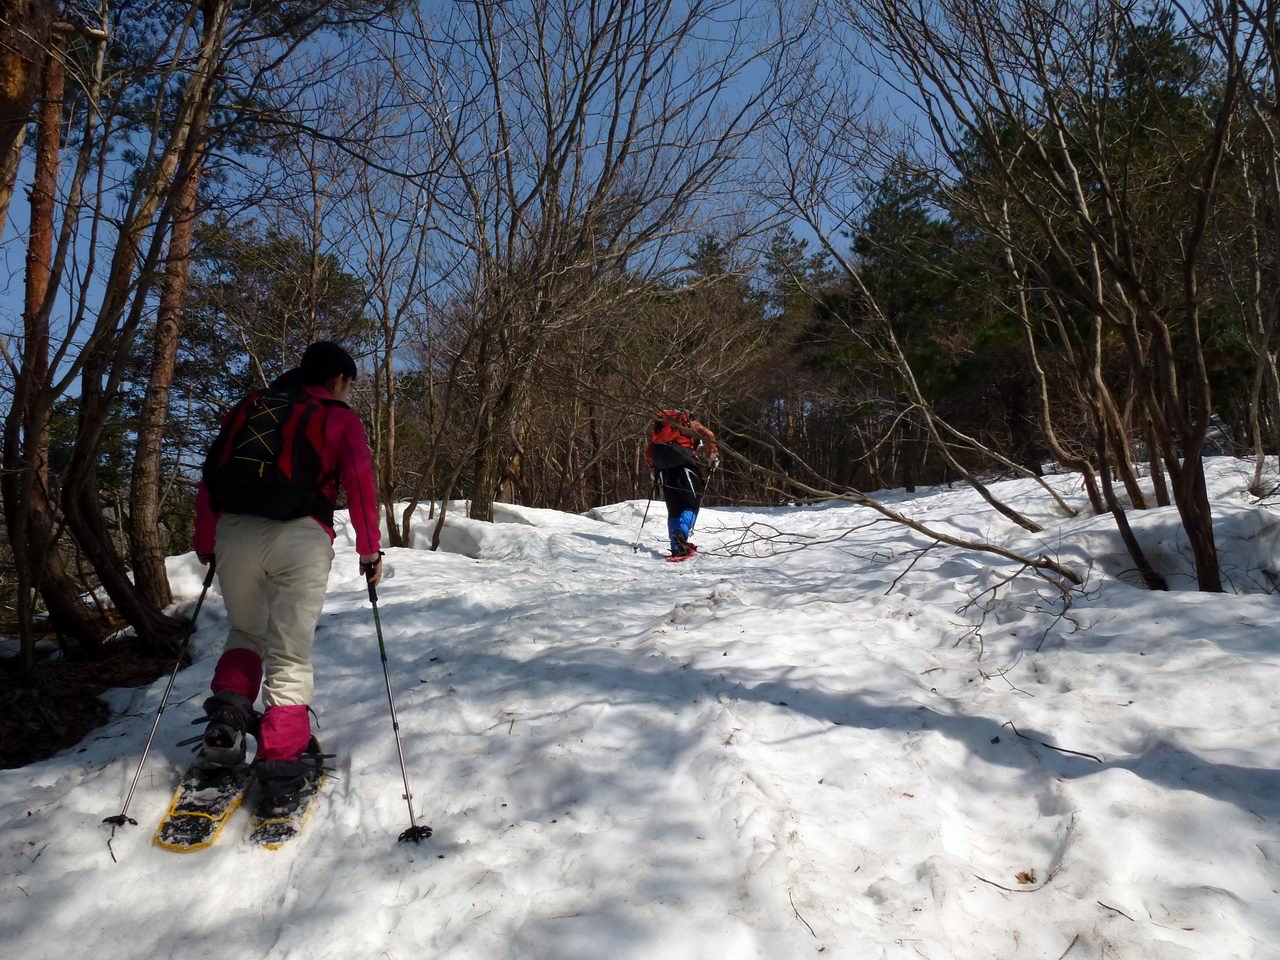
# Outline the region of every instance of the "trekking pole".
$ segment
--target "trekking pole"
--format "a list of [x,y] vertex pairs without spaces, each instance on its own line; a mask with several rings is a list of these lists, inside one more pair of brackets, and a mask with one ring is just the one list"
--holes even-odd
[[373,572],[378,568],[376,564],[364,568],[367,582],[369,596],[373,609],[374,619],[396,745],[405,791],[405,797],[408,807],[410,827],[399,835],[399,842],[409,841],[420,842],[432,836],[431,826],[417,824],[413,809],[412,793],[409,782],[401,744],[392,688],[389,677],[389,670],[378,607],[376,588],[373,578]]
[[703,484],[703,487],[698,496],[695,513],[699,512],[711,481],[717,471],[718,467],[714,466],[709,467],[707,479]]
[[110,823],[113,827],[112,836],[116,828],[126,824],[137,825],[137,821],[128,816],[127,812],[146,762],[162,716],[164,712],[178,673],[181,667],[201,609],[214,577],[216,561],[210,560],[200,596],[187,628],[186,634],[180,647],[175,665],[162,696],[157,713],[148,737],[133,780],[128,790],[121,813],[104,818],[103,823]]
[[643,531],[645,525],[647,521],[647,516],[653,501],[656,497],[658,482],[656,472],[653,479],[653,486],[650,497],[646,505],[640,528],[637,536],[637,540],[633,546],[633,553],[637,553],[641,544]]
[[[707,478],[703,483],[702,490],[698,492],[694,508],[694,524],[696,524],[697,518],[700,512],[705,495],[710,482],[718,467],[709,467]],[[692,533],[692,525],[689,532]]]

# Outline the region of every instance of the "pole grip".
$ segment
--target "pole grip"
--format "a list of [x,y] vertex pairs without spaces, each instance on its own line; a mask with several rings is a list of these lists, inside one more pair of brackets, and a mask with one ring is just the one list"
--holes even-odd
[[373,581],[373,575],[377,570],[382,561],[383,552],[379,551],[378,558],[371,563],[360,563],[360,571],[365,575],[368,589],[369,599],[376,606],[378,599],[376,590],[376,586]]

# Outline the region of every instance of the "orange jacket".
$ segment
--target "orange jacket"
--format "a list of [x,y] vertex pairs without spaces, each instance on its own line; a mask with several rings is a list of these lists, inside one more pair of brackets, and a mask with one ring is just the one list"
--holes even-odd
[[705,457],[709,461],[718,457],[718,450],[715,437],[712,431],[683,412],[671,410],[660,410],[652,423],[648,446],[645,454],[648,465],[653,468],[653,448],[655,444],[676,444],[693,451],[701,450]]

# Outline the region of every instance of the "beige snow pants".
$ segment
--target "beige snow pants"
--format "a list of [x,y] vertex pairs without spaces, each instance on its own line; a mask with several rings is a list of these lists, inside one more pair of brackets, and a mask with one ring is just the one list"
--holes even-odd
[[217,574],[231,627],[225,649],[249,649],[261,658],[264,668],[263,701],[265,706],[307,705],[312,701],[313,674],[310,656],[316,627],[321,612],[334,553],[328,533],[311,517],[280,521],[239,514],[225,514],[218,520],[215,544]]

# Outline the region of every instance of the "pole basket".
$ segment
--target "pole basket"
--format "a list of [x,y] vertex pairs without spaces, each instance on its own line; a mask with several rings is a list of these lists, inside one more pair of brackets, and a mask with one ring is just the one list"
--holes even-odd
[[419,843],[428,839],[432,836],[433,832],[431,827],[426,825],[414,825],[402,832],[399,836],[398,842],[408,842]]

